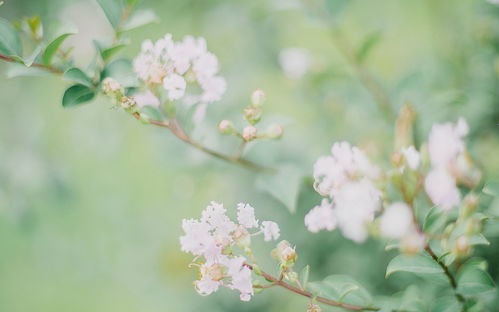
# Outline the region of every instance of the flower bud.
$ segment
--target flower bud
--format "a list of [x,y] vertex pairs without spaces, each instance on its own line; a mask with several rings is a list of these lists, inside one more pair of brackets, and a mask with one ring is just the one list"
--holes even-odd
[[257,136],[257,129],[253,126],[249,125],[251,126],[246,126],[243,130],[242,136],[245,141],[249,141],[254,140]]
[[272,139],[278,139],[282,137],[283,133],[283,128],[278,124],[273,124],[269,126],[267,130],[267,136]]
[[251,244],[251,237],[249,232],[242,226],[238,226],[234,232],[233,232],[232,236],[239,246],[244,249],[249,247]]
[[282,240],[272,252],[272,257],[280,261],[282,266],[285,267],[289,267],[293,266],[296,261],[297,257],[296,250],[295,252],[295,247],[291,247],[291,246],[288,241]]
[[455,243],[455,245],[453,251],[456,255],[458,257],[464,257],[470,254],[471,246],[469,240],[466,236],[462,235],[463,236],[458,237]]
[[285,276],[285,278],[291,282],[296,283],[298,280],[298,273],[297,273],[293,271],[289,272],[286,272],[284,276]]
[[228,120],[221,120],[218,126],[220,133],[225,134],[230,134],[234,132],[234,126],[232,122]]
[[252,105],[259,108],[262,106],[265,100],[265,94],[262,90],[258,89],[252,93],[251,98]]
[[468,217],[475,211],[478,206],[479,201],[479,197],[477,195],[473,193],[468,193],[463,200],[463,207],[461,211],[461,215],[464,219]]
[[425,244],[425,237],[423,234],[417,233],[413,233],[403,238],[401,242],[401,251],[406,254],[416,254],[420,252],[424,248]]
[[126,96],[122,97],[120,101],[121,101],[121,106],[126,109],[130,108],[136,105],[136,102],[134,98],[133,97],[129,97]]
[[307,308],[307,312],[321,312],[322,310],[320,306],[316,304],[310,303],[309,304]]
[[119,82],[114,79],[110,77],[108,77],[103,80],[102,85],[103,90],[105,94],[119,93],[117,92],[123,93],[123,89]]
[[250,123],[252,125],[253,125],[259,122],[261,118],[262,114],[262,109],[258,107],[253,106],[249,106],[244,109],[244,119]]

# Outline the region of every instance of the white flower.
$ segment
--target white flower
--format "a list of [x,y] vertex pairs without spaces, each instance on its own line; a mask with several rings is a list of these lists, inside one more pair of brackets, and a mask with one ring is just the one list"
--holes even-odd
[[456,185],[456,181],[454,177],[446,170],[442,168],[434,169],[427,175],[425,181],[425,188],[426,192],[431,199],[434,204],[438,206],[445,211],[448,211],[459,204],[461,196],[459,190]]
[[412,213],[410,207],[406,204],[402,202],[397,202],[392,204],[385,210],[383,214],[380,218],[380,230],[382,235],[388,238],[395,239],[400,239],[404,237],[413,231],[412,218]]
[[196,75],[200,77],[210,77],[215,75],[219,70],[218,60],[217,60],[216,56],[211,53],[207,52],[208,53],[204,53],[194,60],[193,65],[193,70]]
[[251,276],[251,270],[247,267],[243,266],[241,270],[232,276],[232,280],[229,286],[231,288],[240,291],[240,299],[243,301],[249,301],[254,293],[252,281]]
[[462,138],[468,134],[469,129],[466,121],[461,117],[455,126],[451,123],[437,124],[433,125],[429,136],[428,145],[428,149],[432,166],[435,167],[442,167],[449,169],[455,162],[460,153],[464,152],[465,146]]
[[305,224],[310,232],[317,232],[321,230],[325,230],[332,231],[336,226],[336,219],[333,208],[332,204],[327,199],[323,199],[320,205],[314,207],[305,217]]
[[207,223],[192,219],[184,219],[182,222],[182,227],[185,233],[185,235],[180,238],[181,247],[182,251],[191,253],[197,256],[203,254],[207,246],[212,242],[212,238],[209,232],[211,228]]
[[280,231],[279,227],[276,222],[268,221],[263,221],[261,225],[261,229],[263,232],[265,241],[277,240],[278,239],[280,235]]
[[286,76],[291,79],[298,79],[305,75],[305,74],[309,69],[311,61],[311,57],[307,50],[300,48],[288,48],[282,50],[279,55],[279,62]]
[[221,77],[216,76],[210,77],[203,77],[198,78],[198,82],[203,90],[204,91],[201,96],[201,101],[208,103],[219,101],[226,90],[227,86],[225,79]]
[[136,104],[140,107],[149,106],[156,107],[160,107],[160,103],[159,99],[150,91],[148,90],[143,92],[133,95],[133,99],[134,97]]
[[414,170],[418,169],[420,165],[421,159],[420,153],[416,150],[414,146],[410,146],[406,148],[402,148],[401,152],[404,156],[406,162],[410,169]]
[[238,211],[237,214],[237,219],[240,225],[241,225],[247,228],[251,228],[258,227],[258,220],[256,220],[254,212],[254,208],[248,204],[240,203],[237,206]]
[[185,79],[181,76],[177,74],[172,74],[168,76],[163,80],[163,86],[168,92],[168,98],[171,100],[176,100],[182,98],[184,95],[186,87],[186,83]]

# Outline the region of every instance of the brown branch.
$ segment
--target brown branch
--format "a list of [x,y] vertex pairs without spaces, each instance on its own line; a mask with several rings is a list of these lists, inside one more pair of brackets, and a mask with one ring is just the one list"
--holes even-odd
[[[297,294],[327,305],[341,308],[353,311],[378,311],[380,308],[372,307],[366,307],[345,303],[340,302],[328,299],[323,297],[317,296],[307,291],[294,286],[287,283],[282,280],[275,277],[265,272],[261,271],[259,273],[267,280],[273,283],[269,285],[279,286]],[[248,264],[244,265],[253,270],[252,266]],[[261,288],[270,288],[268,287],[258,287]]]
[[[277,171],[276,169],[265,167],[248,160],[242,158],[238,156],[236,157],[223,154],[213,150],[195,141],[187,135],[181,126],[176,119],[172,119],[168,122],[164,122],[153,120],[149,121],[151,124],[168,129],[173,134],[182,141],[205,153],[210,155],[214,157],[225,161],[231,163],[259,172],[276,173]],[[137,119],[140,119],[140,115],[136,113],[131,114]]]
[[[57,68],[43,64],[39,63],[34,63],[30,65],[32,66],[26,66],[29,67],[33,67],[45,70],[50,72],[56,74],[60,75],[63,74],[63,71]],[[0,59],[7,62],[18,63],[13,58],[5,55],[0,54]]]

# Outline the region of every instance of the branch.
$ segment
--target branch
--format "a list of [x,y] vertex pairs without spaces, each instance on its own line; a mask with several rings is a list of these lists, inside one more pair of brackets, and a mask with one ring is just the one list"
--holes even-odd
[[[33,67],[45,70],[50,72],[56,74],[60,75],[63,74],[63,71],[57,68],[43,64],[38,63],[34,63],[30,65],[32,66],[26,66],[29,67]],[[0,54],[0,59],[7,62],[17,63],[13,58],[2,54]]]
[[[345,303],[340,302],[328,299],[323,297],[317,296],[305,290],[300,289],[283,281],[282,279],[279,279],[265,272],[261,271],[260,270],[260,274],[266,279],[272,282],[274,286],[279,286],[297,294],[327,305],[331,306],[338,307],[352,311],[379,311],[379,308],[371,307],[366,307]],[[244,264],[250,269],[253,270],[252,266],[248,264]]]
[[350,42],[346,39],[341,31],[338,27],[332,28],[331,35],[333,40],[339,51],[343,56],[351,65],[364,86],[371,95],[384,115],[388,122],[392,123],[395,117],[395,114],[391,105],[389,97],[383,88],[359,60],[355,54]]
[[[181,126],[176,119],[172,119],[168,122],[164,122],[153,120],[149,121],[150,124],[168,129],[173,134],[182,141],[205,153],[210,155],[214,157],[225,161],[231,163],[259,172],[276,173],[278,170],[271,168],[262,166],[258,164],[240,157],[236,157],[223,154],[206,147],[200,143],[195,141],[187,135]],[[133,115],[136,119],[140,119],[140,115],[137,113],[133,113]]]

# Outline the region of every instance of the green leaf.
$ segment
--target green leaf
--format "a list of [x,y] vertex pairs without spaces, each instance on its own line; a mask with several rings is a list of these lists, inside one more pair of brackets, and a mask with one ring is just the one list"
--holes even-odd
[[397,310],[411,312],[418,312],[427,311],[424,302],[421,298],[422,298],[421,293],[417,286],[411,284],[405,291],[401,299],[401,303]]
[[461,304],[459,303],[455,297],[456,296],[451,296],[447,297],[441,297],[437,298],[435,302],[431,311],[434,312],[461,312],[462,310]]
[[137,78],[133,71],[132,65],[130,60],[122,58],[120,58],[110,62],[104,69],[101,75],[101,80],[107,77],[111,77],[118,81],[123,87],[135,87],[139,85]]
[[458,284],[457,291],[465,295],[474,295],[480,293],[486,292],[494,289],[495,285],[492,279],[488,273],[474,266],[465,266],[459,273],[457,282]]
[[93,90],[88,87],[84,85],[77,84],[70,87],[66,90],[63,96],[62,103],[63,107],[71,107],[79,105],[90,101],[94,98],[95,94]]
[[18,33],[12,25],[6,20],[0,17],[0,53],[9,56],[22,56],[22,47],[20,37]]
[[341,302],[346,302],[352,304],[364,305],[367,306],[372,304],[372,297],[359,283],[350,277],[345,275],[330,275],[322,281],[308,283],[309,287],[315,294],[323,296],[329,299]]
[[7,69],[6,76],[8,78],[20,77],[25,76],[40,77],[51,76],[51,73],[45,70],[39,68],[33,67],[27,67],[24,65],[16,63],[13,63],[9,64]]
[[104,49],[100,52],[101,54],[102,59],[106,62],[110,59],[117,53],[125,47],[128,46],[125,44],[119,44],[115,46],[114,46]]
[[499,182],[495,181],[490,181],[492,182],[488,182],[483,189],[482,192],[488,195],[499,197]]
[[118,28],[123,17],[123,14],[125,9],[125,5],[123,1],[121,0],[97,0],[97,1],[101,7],[105,14],[108,20],[115,29],[117,29]]
[[127,31],[141,27],[149,24],[158,22],[159,20],[158,16],[154,13],[154,11],[147,9],[141,9],[143,10],[138,10],[133,13],[125,22],[120,28],[120,31]]
[[490,242],[480,233],[475,235],[474,235],[469,238],[469,243],[472,245],[490,245]]
[[65,33],[58,36],[48,44],[44,51],[42,56],[42,60],[45,65],[51,65],[52,59],[55,54],[61,45],[65,40],[65,39],[74,34],[75,33]]
[[162,114],[158,108],[147,105],[145,105],[140,109],[141,115],[144,114],[145,114],[148,119],[157,120],[155,121],[160,121],[164,120],[164,118]]
[[387,278],[393,273],[399,271],[416,273],[417,274],[429,274],[442,273],[443,269],[436,263],[430,258],[425,256],[419,255],[407,255],[401,254],[392,259],[388,265],[386,273]]
[[300,273],[300,281],[303,287],[306,288],[307,288],[308,280],[309,280],[310,266],[308,265],[304,267]]
[[288,165],[279,166],[277,174],[261,174],[257,180],[257,187],[262,190],[267,192],[287,207],[292,214],[296,211],[296,207],[301,184],[303,175],[296,167],[288,164]]
[[93,87],[93,84],[91,80],[81,69],[77,68],[71,68],[64,72],[63,78],[66,80],[78,83],[82,85],[84,85],[88,87]]
[[439,207],[435,206],[430,209],[430,210],[425,217],[425,219],[423,225],[423,231],[425,232],[434,233],[441,229],[445,226],[447,219],[447,215],[444,213],[442,211]]
[[42,45],[38,45],[33,51],[30,56],[29,56],[24,59],[24,64],[29,67],[33,64],[35,60],[41,52],[43,49]]
[[4,1],[0,1],[0,5],[1,7],[4,3]]
[[366,60],[368,56],[371,51],[381,39],[381,32],[379,31],[378,31],[368,34],[359,48],[356,54],[356,57],[359,62],[362,62]]

